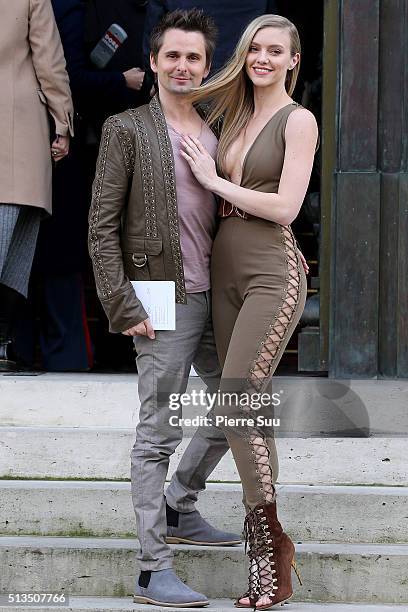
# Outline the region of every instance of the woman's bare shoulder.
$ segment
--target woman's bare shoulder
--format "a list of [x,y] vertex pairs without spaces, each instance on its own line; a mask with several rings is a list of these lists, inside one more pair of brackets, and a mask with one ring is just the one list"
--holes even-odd
[[317,135],[318,129],[316,119],[313,113],[304,107],[299,106],[290,113],[287,120],[285,132],[285,137],[296,136],[300,133],[313,135],[313,133]]

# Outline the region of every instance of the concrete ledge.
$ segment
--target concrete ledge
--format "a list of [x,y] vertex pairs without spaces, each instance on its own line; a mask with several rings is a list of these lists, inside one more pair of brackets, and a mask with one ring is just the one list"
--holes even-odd
[[[130,483],[41,481],[0,481],[0,535],[23,535],[125,537],[136,537],[134,514],[131,500]],[[286,530],[295,541],[336,541],[347,542],[408,543],[408,488],[390,487],[279,485],[278,491],[279,516]],[[198,507],[204,517],[221,529],[241,533],[243,522],[242,492],[240,484],[210,484],[199,497]]]
[[[0,427],[0,477],[14,478],[19,477],[39,479],[49,478],[106,479],[128,479],[130,471],[130,453],[134,440],[134,431],[108,428],[80,428]],[[280,462],[279,482],[287,484],[327,484],[408,486],[408,474],[406,453],[407,441],[403,438],[367,438],[363,439],[349,438],[277,438],[277,445]],[[211,475],[210,481],[240,481],[229,451]],[[171,458],[169,478],[173,472],[189,440],[184,439]]]
[[135,427],[140,404],[137,391],[137,376],[126,374],[98,374],[78,373],[72,374],[48,373],[36,377],[12,376],[0,376],[0,387],[1,407],[0,424],[14,426],[77,427],[107,426],[129,428]]
[[[56,538],[2,537],[0,541],[0,592],[64,592],[74,595],[117,597],[126,596],[132,593],[137,568],[135,562],[136,540],[71,538]],[[408,603],[408,593],[406,588],[408,577],[408,545],[328,544],[308,543],[297,545],[297,557],[303,580],[303,587],[296,586],[295,599],[308,602]],[[214,598],[233,597],[246,586],[246,565],[242,546],[232,548],[175,546],[175,568],[181,578],[193,588]]]

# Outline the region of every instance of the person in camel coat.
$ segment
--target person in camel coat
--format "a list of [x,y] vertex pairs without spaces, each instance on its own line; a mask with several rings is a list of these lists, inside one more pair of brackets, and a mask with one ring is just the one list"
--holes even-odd
[[73,107],[63,51],[50,0],[20,0],[16,2],[0,0],[0,12],[2,19],[2,35],[0,39],[0,132],[1,136],[0,157],[0,370],[10,370],[14,367],[6,352],[12,337],[12,319],[21,296],[27,297],[28,284],[41,216],[51,213],[52,191],[52,158],[57,162],[68,154],[69,136],[72,135]]

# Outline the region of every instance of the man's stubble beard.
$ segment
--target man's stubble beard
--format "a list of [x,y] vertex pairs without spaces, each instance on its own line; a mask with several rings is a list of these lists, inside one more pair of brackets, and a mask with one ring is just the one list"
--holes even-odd
[[186,88],[181,89],[179,88],[172,88],[170,89],[171,93],[173,93],[177,95],[185,95],[190,94],[194,87],[193,85],[190,85]]

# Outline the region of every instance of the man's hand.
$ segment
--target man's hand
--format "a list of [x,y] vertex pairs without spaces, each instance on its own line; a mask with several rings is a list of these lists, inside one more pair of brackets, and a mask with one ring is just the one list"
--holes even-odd
[[140,90],[142,86],[144,78],[145,72],[141,70],[142,69],[138,68],[132,68],[123,73],[126,80],[126,84],[128,88],[136,90]]
[[136,336],[138,335],[143,336],[147,336],[151,339],[155,339],[155,333],[149,318],[123,332],[122,333],[123,335],[132,336]]
[[302,264],[306,275],[309,274],[309,267],[305,258],[302,252],[299,249],[299,253],[301,261]]

